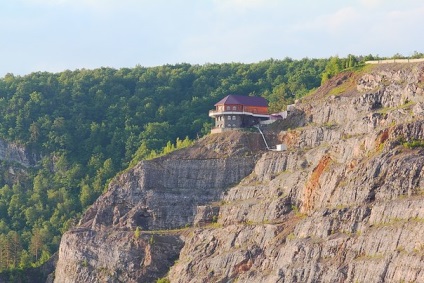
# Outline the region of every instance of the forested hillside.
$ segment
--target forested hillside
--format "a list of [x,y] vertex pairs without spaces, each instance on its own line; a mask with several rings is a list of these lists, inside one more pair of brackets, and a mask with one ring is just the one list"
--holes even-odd
[[[24,146],[40,159],[36,166],[28,168],[2,161],[0,180],[0,270],[22,268],[41,263],[57,250],[61,234],[77,221],[79,214],[103,192],[109,180],[118,173],[137,161],[174,148],[187,145],[190,141],[208,133],[212,122],[207,113],[219,99],[229,94],[258,95],[267,98],[273,111],[278,111],[296,98],[301,97],[320,85],[322,79],[328,78],[343,68],[356,64],[356,58],[350,57],[345,59],[334,59],[270,60],[253,64],[242,64],[238,63],[197,65],[181,64],[147,68],[139,66],[132,68],[65,71],[60,73],[39,72],[20,77],[9,74],[0,80],[0,139]],[[22,174],[12,174],[10,168],[14,168]]]

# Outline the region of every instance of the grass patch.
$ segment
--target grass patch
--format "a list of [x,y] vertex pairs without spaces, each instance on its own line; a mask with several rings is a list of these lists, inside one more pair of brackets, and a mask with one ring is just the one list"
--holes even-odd
[[405,248],[402,246],[398,246],[396,249],[396,251],[401,252],[399,253],[404,253],[405,252]]
[[290,233],[286,238],[288,240],[292,240],[296,239],[296,235],[294,233]]
[[380,143],[376,149],[376,153],[379,154],[384,150],[384,145],[386,144],[382,143],[381,144]]
[[395,217],[396,218],[392,218],[387,222],[383,222],[374,224],[374,227],[379,228],[386,227],[401,223],[403,224],[404,223],[408,220],[404,219],[403,219]]
[[363,254],[359,256],[356,258],[354,259],[357,260],[379,260],[384,258],[384,255],[381,253],[377,253],[373,254]]
[[346,92],[355,88],[356,86],[356,84],[354,76],[348,79],[341,84],[336,87],[332,88],[328,94],[326,95],[330,96],[334,95],[335,96],[342,94]]
[[339,125],[334,121],[331,121],[324,123],[322,126],[327,129],[332,129],[337,127]]
[[424,244],[422,243],[418,244],[415,245],[417,246],[415,246],[413,251],[416,253],[420,253],[424,252]]
[[214,223],[210,223],[204,226],[205,228],[209,228],[216,229],[224,227],[222,225],[222,224],[216,222]]
[[317,90],[317,88],[312,88],[314,89],[309,90],[305,95],[298,99],[301,101],[304,97],[305,98],[312,96]]
[[306,214],[305,213],[301,213],[298,207],[294,205],[292,205],[292,208],[291,206],[293,213],[294,211],[294,215],[297,217],[302,218],[306,217]]
[[339,85],[334,88],[333,87],[327,95],[328,96],[334,95],[335,96],[340,95],[349,91],[356,89],[357,81],[358,77],[366,73],[370,73],[376,66],[371,64],[362,64],[364,65],[359,65],[354,67],[343,70],[344,71],[352,71],[354,74],[344,81]]
[[164,278],[157,279],[156,282],[157,283],[170,283],[170,280],[168,278],[164,277]]
[[402,143],[403,147],[410,149],[421,148],[423,148],[424,146],[424,140],[413,140],[411,141],[404,142]]
[[383,107],[385,108],[380,108],[375,112],[377,113],[385,115],[392,111],[398,109],[395,107]]
[[353,67],[354,72],[358,74],[366,73],[370,73],[377,65],[371,64],[363,64],[361,65],[360,65]]
[[415,105],[415,102],[411,101],[405,101],[405,103],[399,106],[395,107],[387,107],[381,108],[376,111],[376,113],[382,114],[384,115],[395,110],[404,109],[410,108],[411,106]]
[[88,263],[87,259],[85,259],[81,262],[81,266],[85,268],[88,267]]

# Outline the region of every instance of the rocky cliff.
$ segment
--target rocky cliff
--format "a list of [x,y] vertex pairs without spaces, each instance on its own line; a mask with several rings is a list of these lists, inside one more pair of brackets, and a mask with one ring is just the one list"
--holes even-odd
[[9,162],[16,163],[22,166],[27,167],[34,165],[37,161],[38,157],[34,154],[31,153],[24,147],[14,143],[8,143],[4,140],[0,140],[0,160],[1,160]]
[[97,200],[85,214],[77,227],[64,235],[61,242],[55,282],[151,282],[160,277],[164,276],[177,259],[184,243],[181,237],[182,229],[192,224],[198,207],[219,200],[222,193],[251,173],[262,147],[261,137],[257,134],[244,134],[236,132],[228,135],[203,139],[193,147],[174,152],[166,157],[141,162],[129,171],[124,173],[111,183],[107,192]]
[[15,143],[10,143],[0,139],[0,173],[4,182],[11,185],[17,182],[21,178],[28,175],[28,169],[36,164],[40,158],[40,157],[32,153],[28,149],[23,146],[19,145]]
[[55,282],[151,282],[167,274],[170,282],[424,282],[424,168],[424,64],[387,64],[367,67],[361,71],[340,74],[310,96],[301,100],[287,119],[270,125],[265,131],[271,144],[285,143],[289,150],[282,152],[264,151],[258,134],[237,133],[209,136],[192,147],[159,159],[142,162],[113,181],[108,190],[85,214],[78,227],[62,236]]

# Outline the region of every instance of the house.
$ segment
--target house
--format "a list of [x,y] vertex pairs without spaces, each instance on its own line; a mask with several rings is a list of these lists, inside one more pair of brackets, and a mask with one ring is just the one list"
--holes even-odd
[[229,95],[224,98],[215,104],[215,110],[209,111],[209,116],[215,119],[215,128],[212,129],[211,133],[218,133],[226,130],[249,127],[259,124],[262,121],[267,120],[271,117],[268,113],[268,103],[264,98],[260,97],[233,95]]

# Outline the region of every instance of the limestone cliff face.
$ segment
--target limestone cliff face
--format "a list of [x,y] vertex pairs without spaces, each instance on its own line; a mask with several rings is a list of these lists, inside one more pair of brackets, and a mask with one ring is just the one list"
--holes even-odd
[[289,119],[300,127],[287,129],[283,120],[278,137],[290,146],[287,152],[265,152],[258,161],[252,173],[229,191],[222,200],[216,224],[198,228],[186,239],[177,264],[172,267],[168,277],[172,282],[424,282],[423,242],[424,236],[424,126],[423,107],[424,65],[380,65],[366,74],[342,74],[317,91],[316,95],[297,104],[298,113]]
[[[105,194],[87,211],[78,227],[62,236],[55,282],[151,282],[167,273],[170,282],[424,282],[424,129],[424,64],[388,64],[374,67],[361,73],[341,74],[319,89],[316,94],[301,101],[287,120],[275,123],[264,129],[271,143],[286,143],[289,150],[282,152],[265,152],[261,150],[261,138],[252,134],[235,133],[208,137],[191,148],[157,160],[145,161],[116,179]],[[170,231],[164,231],[194,223],[194,227]],[[144,231],[136,238],[134,231],[138,225]]]
[[[206,139],[191,148],[175,152],[166,157],[142,162],[129,171],[124,173],[111,183],[107,193],[101,196],[85,214],[77,227],[64,235],[61,242],[55,282],[153,282],[158,278],[164,276],[178,256],[183,244],[180,233],[166,231],[192,225],[196,212],[197,206],[207,204],[218,200],[223,192],[251,173],[261,147],[261,137],[257,134],[243,135],[239,133],[234,133],[217,142],[213,139]],[[244,138],[246,147],[233,142]],[[137,226],[141,233],[136,232]]]

